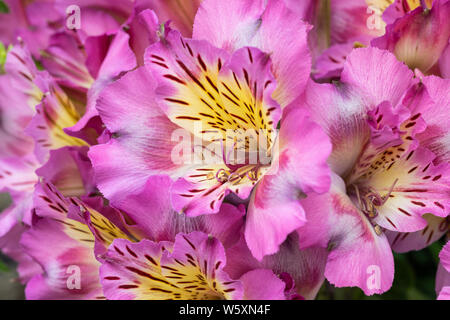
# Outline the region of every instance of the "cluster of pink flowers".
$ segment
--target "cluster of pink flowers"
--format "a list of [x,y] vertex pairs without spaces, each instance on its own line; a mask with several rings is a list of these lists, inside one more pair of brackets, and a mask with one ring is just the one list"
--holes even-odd
[[[391,288],[394,276],[393,252],[420,250],[450,234],[449,224],[450,202],[450,0],[374,0],[202,0],[4,0],[0,18],[0,191],[9,193],[13,202],[0,216],[0,250],[18,262],[18,271],[28,299],[314,299],[326,278],[335,287],[357,286],[367,295],[384,293]],[[450,242],[441,251],[436,281],[437,297],[450,300]]]

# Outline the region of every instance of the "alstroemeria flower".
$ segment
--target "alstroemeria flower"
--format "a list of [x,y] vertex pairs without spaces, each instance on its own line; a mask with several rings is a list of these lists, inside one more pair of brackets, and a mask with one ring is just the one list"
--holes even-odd
[[[5,143],[0,149],[1,172],[0,177],[0,191],[10,191],[13,198],[13,204],[6,214],[2,215],[0,222],[0,236],[6,236],[16,223],[22,222],[29,226],[31,222],[31,196],[33,192],[33,186],[38,182],[38,177],[35,172],[39,167],[40,163],[45,163],[49,158],[50,151],[65,146],[86,146],[84,142],[68,135],[63,131],[64,127],[74,125],[79,118],[71,102],[60,88],[46,72],[37,70],[29,52],[24,46],[20,45],[13,48],[8,52],[5,67],[5,74],[0,75],[0,91],[6,93],[0,97],[0,105],[2,124],[1,141]],[[60,183],[76,185],[79,180],[72,171],[64,172],[66,170],[76,166],[78,151],[83,152],[88,150],[77,149],[73,152],[63,149],[57,154],[63,154],[67,151],[70,155],[64,158],[66,162],[60,163],[49,162],[52,170],[41,173],[53,182],[60,181],[62,177],[67,180]],[[32,138],[25,134],[30,129]],[[34,146],[38,160],[33,153]]]
[[440,263],[438,267],[436,278],[436,293],[439,300],[450,300],[450,242],[446,242],[448,243],[444,246],[439,255],[440,259]]
[[[150,47],[146,53],[146,66],[126,75],[103,91],[97,104],[97,108],[109,131],[113,133],[113,138],[108,144],[91,147],[90,157],[93,162],[99,187],[105,196],[116,204],[123,202],[128,194],[139,191],[150,176],[157,174],[168,174],[176,181],[172,189],[174,208],[191,216],[217,212],[227,193],[233,192],[244,200],[249,196],[255,185],[259,184],[251,200],[247,230],[247,240],[254,254],[259,258],[266,254],[274,253],[288,234],[305,222],[303,212],[297,200],[307,192],[327,192],[329,182],[326,161],[331,146],[319,126],[311,122],[304,111],[287,113],[279,134],[276,129],[281,115],[281,108],[271,97],[276,87],[276,80],[271,74],[269,56],[255,48],[241,48],[231,56],[225,51],[214,47],[204,41],[183,39],[176,31],[170,31],[160,42]],[[197,163],[186,161],[174,161],[173,156],[179,142],[173,140],[173,133],[181,129],[190,138],[181,142],[188,154],[212,155],[208,161]],[[230,160],[230,152],[241,151],[245,156],[245,162],[237,162],[243,158]],[[284,207],[282,219],[271,210],[278,204]],[[250,148],[252,142],[262,138],[265,144],[260,144],[262,150]],[[241,132],[250,132],[249,141],[243,143]],[[248,160],[254,152],[259,152],[258,160],[252,163]],[[260,161],[261,154],[267,157],[266,162]],[[266,233],[265,239],[260,238],[261,233]],[[192,147],[191,134],[195,139]]]
[[[244,213],[241,208],[236,208],[229,204],[223,204],[218,214],[190,218],[174,211],[171,204],[169,191],[173,181],[166,176],[155,176],[149,179],[142,193],[129,196],[126,202],[122,203],[121,210],[126,216],[127,226],[142,241],[135,243],[118,238],[110,245],[107,253],[98,257],[102,261],[101,279],[106,297],[110,299],[257,299],[285,299],[285,284],[269,269],[261,267],[247,268],[245,274],[239,275],[238,280],[232,280],[223,269],[227,264],[225,254],[236,242],[241,234]],[[240,263],[245,264],[245,256],[240,256],[233,264],[237,267]],[[261,279],[265,279],[263,289]],[[160,192],[156,193],[157,188]]]
[[[299,230],[301,247],[316,245],[327,247],[330,251],[325,275],[329,281],[338,286],[359,286],[368,294],[385,292],[390,286],[393,278],[393,262],[391,250],[383,229],[399,232],[413,232],[424,229],[428,223],[423,217],[427,212],[440,217],[447,217],[449,206],[449,167],[447,163],[433,164],[437,156],[427,149],[418,145],[417,134],[425,130],[426,124],[422,115],[436,107],[428,94],[425,86],[413,78],[413,74],[389,52],[372,48],[355,50],[348,58],[338,84],[309,84],[302,99],[303,106],[311,112],[313,119],[323,126],[332,140],[333,150],[329,160],[330,165],[335,174],[330,193],[322,196],[313,196],[302,200],[302,205],[306,208],[308,223]],[[367,282],[370,265],[380,269],[380,282],[372,286]],[[383,77],[389,77],[383,81],[378,81]]]
[[[193,232],[189,234],[178,233],[174,242],[163,242],[157,243],[147,240],[135,243],[119,239],[113,242],[104,258],[100,271],[101,279],[105,295],[109,299],[157,299],[161,300],[172,299],[192,300],[251,299],[284,299],[284,283],[269,270],[259,269],[248,272],[238,280],[231,279],[223,269],[227,263],[224,249],[218,240],[200,232]],[[253,284],[260,285],[262,280],[265,282],[264,291],[253,288]]]
[[[448,30],[442,17],[446,16],[445,8],[438,9],[438,1],[434,1],[433,13],[429,15],[433,0],[423,1],[427,9],[421,14],[421,0],[371,0],[349,1],[331,1],[330,8],[326,6],[317,8],[315,26],[310,35],[310,44],[315,58],[312,72],[313,78],[321,82],[333,79],[338,79],[348,54],[355,48],[370,45],[393,51],[400,60],[404,61],[409,65],[421,67],[430,64],[427,68],[433,66],[445,47],[448,36],[446,31],[440,32],[436,30]],[[416,45],[427,49],[415,52]],[[324,23],[324,21],[330,20],[329,24]],[[429,50],[431,45],[433,50]]]
[[[55,152],[55,157],[51,157],[52,150],[66,146],[74,146],[87,145],[82,141],[69,136],[63,131],[64,127],[74,125],[79,119],[71,102],[60,88],[46,72],[37,70],[29,52],[22,44],[14,47],[8,52],[5,67],[5,74],[0,75],[0,91],[4,93],[0,99],[0,105],[2,124],[1,141],[4,143],[0,149],[0,191],[9,191],[13,199],[13,203],[1,217],[0,222],[0,234],[2,245],[2,249],[33,269],[34,265],[23,254],[20,247],[11,249],[11,239],[15,239],[31,224],[32,214],[32,197],[34,186],[38,181],[38,175],[44,176],[50,181],[64,188],[69,194],[74,195],[78,192],[86,192],[79,184],[81,179],[77,173],[83,162],[81,154],[86,153],[87,149],[61,149]],[[20,267],[21,279],[29,278],[29,267]],[[36,128],[31,137],[27,136],[25,130],[26,126]],[[48,161],[46,166],[35,172],[39,168],[40,164],[33,152],[33,146],[42,164]],[[88,188],[92,188],[92,181]]]
[[446,0],[435,0],[431,9],[419,7],[394,22],[386,28],[386,34],[382,37],[375,39],[371,42],[372,46],[389,50],[394,53],[398,60],[405,62],[411,69],[417,68],[427,74],[436,72],[432,68],[437,64],[449,42],[450,34],[450,23],[447,18],[450,14],[450,1]]
[[9,192],[13,201],[9,208],[5,210],[0,217],[0,246],[5,254],[9,255],[20,263],[19,272],[22,279],[27,279],[29,275],[29,261],[20,246],[12,246],[14,239],[18,239],[20,234],[27,230],[32,224],[33,204],[33,195],[36,184],[39,180],[39,176],[57,186],[65,196],[79,196],[92,193],[95,189],[90,162],[86,155],[88,148],[66,147],[50,151],[49,161],[36,170],[40,166],[34,158],[25,157],[19,158],[1,158],[0,181],[0,190]]

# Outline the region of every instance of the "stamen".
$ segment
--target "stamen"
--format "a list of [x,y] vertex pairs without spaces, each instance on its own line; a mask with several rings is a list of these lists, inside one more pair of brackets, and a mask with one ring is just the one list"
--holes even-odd
[[374,228],[375,232],[379,237],[382,233],[382,230],[380,226],[379,225],[375,225]]
[[[217,171],[215,176],[217,181],[221,183],[228,181],[228,174],[225,169],[222,168]],[[221,175],[219,174],[224,173]]]
[[228,181],[230,182],[234,182],[232,181],[234,176],[235,177],[237,177],[234,179],[239,179],[240,177],[236,172],[232,172],[228,177]]
[[389,190],[388,194],[383,197],[383,201],[381,205],[383,205],[389,198],[391,194],[392,193],[395,186],[399,179],[397,178],[392,185]]
[[[253,169],[251,170],[246,173],[246,177],[251,181],[254,182],[258,181],[257,172],[255,172],[255,169]],[[253,176],[253,177],[251,176],[252,174]]]

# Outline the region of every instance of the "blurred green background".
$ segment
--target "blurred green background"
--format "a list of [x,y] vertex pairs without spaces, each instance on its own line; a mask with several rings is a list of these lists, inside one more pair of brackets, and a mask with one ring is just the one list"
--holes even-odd
[[[393,286],[390,291],[382,295],[376,295],[368,297],[358,288],[335,288],[327,282],[325,282],[318,294],[317,299],[322,300],[341,300],[343,299],[380,300],[398,299],[403,300],[407,299],[432,300],[436,299],[435,288],[435,276],[439,260],[438,255],[444,244],[444,238],[440,241],[436,242],[424,250],[417,252],[412,252],[405,254],[394,254],[395,262],[395,276]],[[0,253],[0,300],[24,299],[24,288],[17,279],[16,264],[11,259]],[[9,197],[0,193],[0,213],[9,203]]]

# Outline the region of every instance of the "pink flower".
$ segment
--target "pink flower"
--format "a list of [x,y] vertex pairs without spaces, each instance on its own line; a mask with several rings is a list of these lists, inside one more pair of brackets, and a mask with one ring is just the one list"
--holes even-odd
[[[337,286],[359,286],[366,294],[381,293],[389,289],[393,278],[393,261],[390,247],[384,231],[401,232],[415,232],[426,228],[427,222],[423,216],[427,213],[446,218],[449,206],[448,163],[433,164],[437,155],[419,144],[418,136],[427,130],[426,117],[438,109],[428,93],[426,87],[413,78],[413,74],[390,53],[372,48],[354,50],[347,59],[339,84],[317,84],[310,82],[301,101],[302,106],[311,112],[313,120],[321,124],[332,140],[333,148],[329,163],[334,173],[331,191],[327,195],[311,196],[301,201],[306,211],[307,224],[298,230],[301,247],[318,246],[327,247],[330,252],[325,274],[328,280]],[[380,278],[376,286],[368,282],[370,266],[377,266]]]
[[[93,162],[100,190],[116,205],[123,202],[130,193],[140,190],[151,175],[168,174],[175,180],[172,190],[172,199],[175,209],[192,216],[217,212],[226,196],[231,192],[243,199],[247,199],[257,185],[251,197],[246,233],[247,241],[254,255],[259,259],[264,255],[276,252],[278,246],[288,234],[304,223],[303,211],[297,200],[306,192],[325,192],[328,188],[328,168],[325,162],[330,150],[329,142],[319,127],[310,121],[303,111],[287,113],[281,123],[281,131],[277,134],[277,125],[281,115],[281,107],[270,97],[276,86],[276,80],[270,72],[270,59],[266,54],[254,48],[242,48],[230,55],[225,51],[214,47],[204,41],[183,39],[177,32],[170,31],[161,41],[149,47],[146,53],[146,66],[130,73],[106,88],[100,96],[97,107],[102,119],[113,136],[109,143],[91,148],[90,157]],[[226,130],[238,135],[252,129],[254,133],[252,139],[257,140],[255,133],[262,134],[267,144],[264,150],[270,159],[268,163],[257,162],[240,164],[235,160],[229,160],[229,152],[223,147],[234,143]],[[187,161],[176,162],[173,158],[177,145],[172,136],[176,130],[189,138],[182,143],[184,157],[205,155],[214,150],[209,162],[195,163]],[[249,160],[252,150],[241,143],[233,145],[231,149],[240,150]],[[272,208],[283,205],[283,218],[278,218]],[[191,146],[191,135],[204,141]],[[267,233],[265,238],[259,237],[260,233]]]

